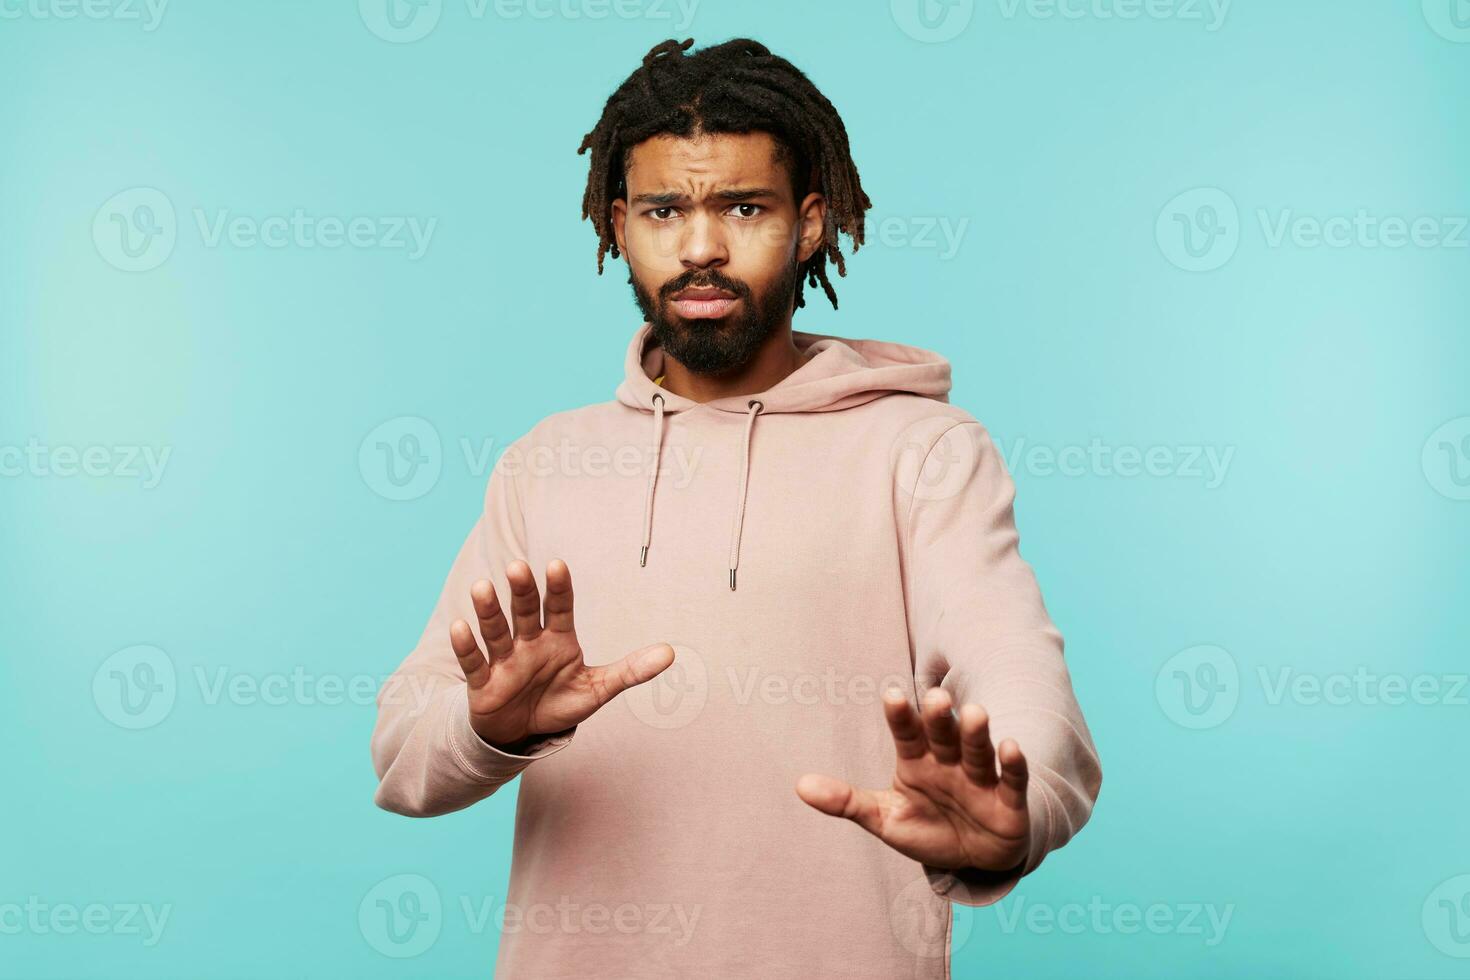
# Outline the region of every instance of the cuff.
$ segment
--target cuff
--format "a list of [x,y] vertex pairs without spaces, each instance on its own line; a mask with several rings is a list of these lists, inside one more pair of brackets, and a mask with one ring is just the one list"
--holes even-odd
[[941,869],[925,864],[923,869],[934,892],[956,904],[972,907],[981,907],[994,904],[1011,892],[1020,879],[1037,868],[1047,853],[1051,822],[1051,804],[1043,782],[1033,776],[1028,792],[1027,807],[1031,817],[1031,839],[1026,859],[1014,868],[998,871],[977,868]]
[[523,753],[511,753],[495,747],[481,739],[470,724],[467,699],[462,690],[454,690],[454,698],[446,717],[448,742],[454,759],[465,772],[474,778],[488,782],[503,782],[514,776],[535,761],[554,754],[567,746],[575,733],[576,726],[561,732],[547,734],[528,743]]

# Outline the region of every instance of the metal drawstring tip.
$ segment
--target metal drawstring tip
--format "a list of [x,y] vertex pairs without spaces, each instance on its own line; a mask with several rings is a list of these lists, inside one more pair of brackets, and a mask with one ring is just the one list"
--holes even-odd
[[731,590],[736,590],[736,569],[732,567],[729,571],[730,571],[729,585]]
[[646,558],[648,550],[648,546],[642,546],[640,549],[640,566],[646,566]]

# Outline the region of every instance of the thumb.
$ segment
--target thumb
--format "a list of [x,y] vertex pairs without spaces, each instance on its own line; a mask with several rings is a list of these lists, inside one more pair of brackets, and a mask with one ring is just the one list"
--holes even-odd
[[597,693],[598,707],[602,706],[628,688],[644,683],[660,674],[674,662],[675,651],[668,643],[658,643],[637,650],[609,665],[589,668],[591,687]]
[[826,814],[851,820],[880,838],[883,821],[879,797],[875,792],[855,787],[848,783],[830,776],[809,773],[802,776],[796,784],[797,795],[809,805]]

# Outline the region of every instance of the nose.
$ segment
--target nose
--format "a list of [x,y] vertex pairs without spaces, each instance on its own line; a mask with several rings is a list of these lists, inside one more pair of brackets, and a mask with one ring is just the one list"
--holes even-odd
[[721,265],[728,261],[728,248],[722,224],[701,209],[695,211],[684,224],[679,244],[679,259],[686,268],[702,268]]

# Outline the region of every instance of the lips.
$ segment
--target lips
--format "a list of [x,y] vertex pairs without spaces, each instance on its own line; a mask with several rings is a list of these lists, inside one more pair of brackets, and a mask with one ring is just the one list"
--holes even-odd
[[724,316],[739,301],[734,298],[716,298],[714,299],[683,299],[675,300],[672,304],[674,311],[680,316],[686,319],[717,318]]
[[672,304],[674,311],[684,319],[717,318],[724,316],[738,301],[738,297],[728,291],[713,287],[698,287],[683,290],[674,297]]

